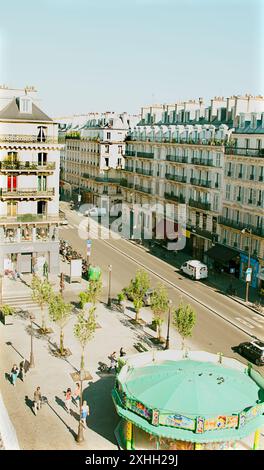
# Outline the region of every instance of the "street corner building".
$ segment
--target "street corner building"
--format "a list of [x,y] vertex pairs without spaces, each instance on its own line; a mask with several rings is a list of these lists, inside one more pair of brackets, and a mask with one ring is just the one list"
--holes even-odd
[[32,87],[21,90],[14,90],[1,86],[0,91],[0,272],[7,276],[16,270],[20,273],[25,274],[35,272],[43,275],[43,266],[48,267],[49,273],[56,275],[59,271],[59,172],[60,146],[58,142],[58,125],[38,107],[38,96],[36,90]]
[[199,450],[259,449],[260,429],[264,424],[264,378],[251,367],[247,367],[237,360],[201,351],[189,352],[187,357],[182,351],[170,350],[153,353],[149,352],[130,356],[118,375],[112,396],[118,415],[122,418],[115,432],[120,447],[124,449]]

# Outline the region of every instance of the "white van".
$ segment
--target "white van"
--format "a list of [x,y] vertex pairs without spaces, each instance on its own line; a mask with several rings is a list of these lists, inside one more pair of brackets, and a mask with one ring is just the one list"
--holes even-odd
[[197,260],[189,260],[182,265],[180,269],[181,271],[194,279],[198,280],[199,279],[203,279],[208,277],[208,269],[206,265]]
[[107,212],[106,213],[106,208],[94,207],[85,212],[85,215],[88,216],[95,217],[99,217],[106,216]]

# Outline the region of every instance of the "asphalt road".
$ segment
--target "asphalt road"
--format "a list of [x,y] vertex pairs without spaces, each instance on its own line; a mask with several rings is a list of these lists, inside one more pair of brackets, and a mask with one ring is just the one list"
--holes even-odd
[[[113,298],[124,287],[128,285],[130,280],[140,266],[149,272],[151,283],[154,287],[160,282],[165,283],[174,306],[178,305],[181,299],[185,302],[193,305],[197,314],[197,321],[193,335],[193,339],[196,346],[210,352],[222,352],[226,355],[242,359],[232,351],[231,347],[236,346],[241,342],[250,340],[253,335],[264,340],[264,317],[239,304],[215,289],[207,286],[199,281],[194,281],[182,276],[174,267],[146,252],[141,248],[126,240],[96,239],[98,226],[94,221],[90,220],[90,236],[92,243],[91,263],[102,267],[104,290],[103,295],[106,301],[108,288],[108,265],[112,264],[112,293]],[[68,226],[60,227],[60,237],[66,240],[85,257],[88,220],[76,212],[69,209],[66,204],[62,202],[62,208],[69,222]],[[103,236],[107,236],[107,231],[103,229]]]

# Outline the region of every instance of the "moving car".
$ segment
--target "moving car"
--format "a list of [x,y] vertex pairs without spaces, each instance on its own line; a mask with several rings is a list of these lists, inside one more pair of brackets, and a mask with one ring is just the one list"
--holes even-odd
[[199,279],[203,279],[208,277],[208,269],[206,265],[197,260],[189,260],[182,265],[180,269],[181,271],[182,272],[186,274],[192,278],[197,280]]
[[105,216],[107,212],[106,213],[106,208],[102,208],[94,207],[85,212],[86,217],[87,216],[96,217],[100,217]]
[[248,342],[240,343],[237,349],[238,353],[242,356],[250,360],[256,364],[257,366],[264,365],[264,342],[259,340],[254,340],[250,342]]

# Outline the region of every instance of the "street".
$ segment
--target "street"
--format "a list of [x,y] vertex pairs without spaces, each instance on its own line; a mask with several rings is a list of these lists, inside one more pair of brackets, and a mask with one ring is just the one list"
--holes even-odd
[[[193,335],[194,344],[201,349],[211,352],[216,352],[220,351],[227,355],[241,360],[241,357],[234,353],[231,348],[243,341],[249,341],[253,335],[263,340],[264,317],[243,306],[211,287],[205,285],[201,282],[189,279],[176,272],[174,267],[146,252],[141,248],[126,240],[110,240],[93,239],[93,228],[97,223],[90,221],[90,236],[92,243],[91,263],[100,266],[103,273],[104,299],[107,300],[108,276],[108,265],[112,264],[112,296],[114,297],[123,287],[127,286],[137,269],[142,268],[149,272],[152,287],[162,281],[166,286],[174,306],[178,305],[181,299],[185,302],[193,305],[197,314],[197,321]],[[60,230],[60,237],[66,240],[85,257],[86,247],[84,229],[80,230],[83,239],[79,238],[78,228],[81,221],[84,228],[88,224],[87,218],[81,216],[75,211],[69,209],[66,203],[61,204],[69,223],[68,226],[62,226]]]

